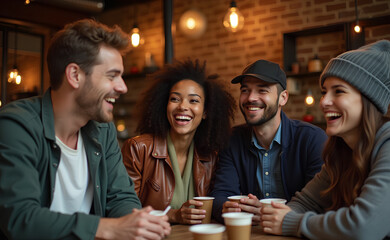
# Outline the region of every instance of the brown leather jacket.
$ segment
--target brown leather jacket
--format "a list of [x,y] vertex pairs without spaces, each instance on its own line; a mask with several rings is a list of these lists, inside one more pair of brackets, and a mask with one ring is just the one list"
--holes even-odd
[[[143,206],[149,205],[158,210],[163,210],[169,205],[172,199],[175,185],[174,175],[167,148],[167,143],[166,139],[157,138],[149,134],[139,135],[125,141],[122,148],[123,161],[126,167],[128,173],[134,182],[135,186],[135,190]],[[211,189],[212,181],[214,175],[217,158],[215,153],[207,156],[203,156],[197,151],[195,146],[193,161],[193,174],[195,193],[196,196],[207,196]]]

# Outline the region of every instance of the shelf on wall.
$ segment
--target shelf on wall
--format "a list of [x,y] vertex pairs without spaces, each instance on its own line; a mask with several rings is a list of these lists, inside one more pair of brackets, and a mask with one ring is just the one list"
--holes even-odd
[[383,16],[365,19],[359,19],[359,24],[362,29],[360,33],[356,33],[353,29],[356,22],[345,22],[336,24],[321,26],[313,28],[304,29],[292,32],[288,32],[283,34],[283,47],[284,61],[283,61],[285,72],[291,72],[291,64],[296,61],[296,38],[306,36],[318,35],[321,34],[335,32],[343,32],[344,37],[345,51],[356,49],[364,45],[365,43],[365,33],[364,28],[381,25],[390,24],[390,15],[385,15],[387,16]]
[[318,77],[320,76],[322,72],[302,72],[298,73],[294,74],[296,73],[287,72],[286,75],[288,77],[298,78],[309,77]]
[[284,60],[283,65],[284,63],[284,68],[286,72],[291,72],[291,68],[292,64],[293,63],[297,61],[296,40],[299,37],[316,35],[333,32],[337,32],[344,31],[344,35],[345,33],[345,29],[346,27],[344,23],[340,23],[342,24],[338,24],[325,26],[315,28],[305,29],[298,31],[286,33],[283,34],[283,42],[284,46],[283,48]]

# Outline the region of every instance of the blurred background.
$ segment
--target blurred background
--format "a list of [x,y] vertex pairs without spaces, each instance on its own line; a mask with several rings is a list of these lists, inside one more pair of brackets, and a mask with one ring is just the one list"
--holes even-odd
[[[380,39],[390,39],[390,0],[214,0],[189,0],[185,1],[171,0],[0,0],[0,46],[1,62],[0,107],[14,100],[43,93],[50,84],[45,59],[49,41],[53,34],[69,22],[85,18],[93,18],[110,26],[119,25],[129,36],[136,32],[140,35],[130,36],[134,41],[131,50],[124,58],[125,72],[123,76],[130,91],[115,105],[115,122],[117,126],[119,140],[135,135],[134,106],[141,92],[148,85],[148,75],[176,59],[181,60],[188,57],[207,62],[207,67],[210,74],[219,74],[237,100],[239,93],[239,86],[229,84],[231,79],[242,72],[245,66],[259,59],[266,59],[280,64],[287,73],[290,96],[289,102],[283,109],[290,118],[303,119],[321,127],[325,126],[318,104],[321,95],[318,85],[318,79],[322,69],[330,59],[343,52]],[[245,122],[238,109],[234,125]],[[360,31],[355,31],[355,25],[360,25]]]

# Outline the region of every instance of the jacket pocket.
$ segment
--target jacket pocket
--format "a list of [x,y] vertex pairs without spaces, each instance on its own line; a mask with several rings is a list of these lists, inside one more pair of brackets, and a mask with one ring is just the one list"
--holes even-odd
[[153,189],[157,192],[159,192],[161,190],[161,186],[154,180],[150,178],[147,180],[147,184],[150,185],[151,188]]

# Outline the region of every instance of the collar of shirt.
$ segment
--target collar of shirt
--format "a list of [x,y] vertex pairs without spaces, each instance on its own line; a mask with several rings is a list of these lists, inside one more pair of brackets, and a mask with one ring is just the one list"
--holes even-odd
[[[280,145],[281,145],[281,129],[282,123],[280,123],[280,124],[274,138],[271,143],[270,148],[271,150],[273,147],[274,142],[275,142]],[[258,142],[255,134],[253,130],[252,133],[252,139],[251,141],[254,146],[259,150],[265,150]]]

